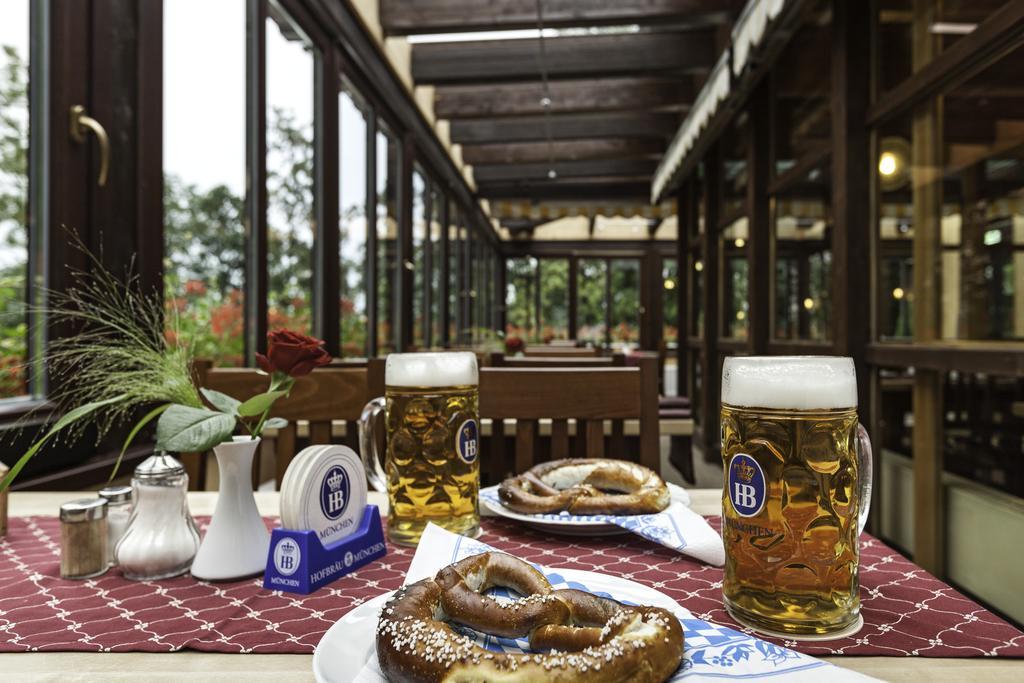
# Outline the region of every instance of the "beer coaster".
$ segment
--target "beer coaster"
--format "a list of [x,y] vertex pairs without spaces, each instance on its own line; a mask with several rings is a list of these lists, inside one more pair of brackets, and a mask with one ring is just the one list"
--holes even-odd
[[752,625],[738,617],[735,613],[726,606],[726,610],[733,619],[742,626],[760,635],[786,640],[801,642],[819,642],[836,640],[852,636],[859,632],[864,627],[864,620],[862,615],[858,615],[857,620],[849,626],[841,630],[826,634],[797,634],[782,632],[776,632]]
[[312,464],[317,454],[329,446],[323,445],[316,445],[305,448],[295,456],[286,471],[280,487],[280,516],[283,527],[290,529],[299,529],[298,501],[301,491],[301,485],[296,488],[296,482],[304,481],[304,473]]
[[361,459],[347,446],[331,445],[312,455],[308,468],[303,469],[293,483],[292,488],[300,493],[291,503],[296,506],[298,528],[314,530],[325,547],[343,539],[357,529],[366,507],[367,483]]

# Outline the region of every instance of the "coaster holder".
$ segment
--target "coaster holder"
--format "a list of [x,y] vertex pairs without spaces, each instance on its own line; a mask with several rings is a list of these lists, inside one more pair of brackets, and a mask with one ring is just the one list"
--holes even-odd
[[314,530],[273,529],[264,578],[264,588],[302,594],[309,594],[385,555],[386,547],[380,513],[376,505],[367,505],[360,523],[355,532],[334,544],[325,547]]

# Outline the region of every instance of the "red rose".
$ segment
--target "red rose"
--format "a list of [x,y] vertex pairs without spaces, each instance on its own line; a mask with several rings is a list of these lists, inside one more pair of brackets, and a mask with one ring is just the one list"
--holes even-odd
[[309,374],[315,367],[327,365],[331,360],[331,356],[323,348],[324,341],[312,337],[300,334],[290,330],[276,330],[268,333],[268,355],[256,354],[257,363],[262,370],[269,373],[279,372],[294,377],[298,377]]

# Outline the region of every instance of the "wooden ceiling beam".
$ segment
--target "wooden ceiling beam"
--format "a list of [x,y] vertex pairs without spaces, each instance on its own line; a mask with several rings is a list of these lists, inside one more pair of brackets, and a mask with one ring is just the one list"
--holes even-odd
[[670,113],[645,113],[641,114],[620,114],[552,115],[547,125],[544,117],[517,117],[455,120],[451,122],[450,136],[453,143],[465,145],[474,144],[543,141],[547,139],[546,131],[549,124],[552,140],[578,140],[599,138],[648,139],[668,140],[675,133],[680,117]]
[[[478,0],[380,0],[380,20],[387,35],[400,35],[473,31],[529,29],[537,27],[537,4],[535,0],[503,0],[499,2],[482,2]],[[683,22],[698,26],[728,24],[742,6],[741,0],[586,0],[544,0],[544,26],[554,28],[597,25],[662,24],[669,22]]]
[[555,181],[531,183],[509,183],[478,186],[478,196],[490,199],[516,199],[528,201],[559,200],[599,200],[603,202],[617,202],[621,201],[648,203],[650,195],[650,177],[642,179],[593,178],[583,182],[577,179],[570,183]]
[[463,162],[473,165],[538,163],[547,162],[550,157],[557,161],[580,161],[619,158],[638,158],[659,159],[664,150],[664,143],[657,139],[590,139],[553,141],[550,146],[545,142],[530,142],[463,145],[461,149]]
[[[613,34],[545,39],[545,61],[549,79],[636,75],[680,75],[706,72],[712,65],[715,57],[713,35],[708,31],[690,31],[686,32]],[[415,83],[436,85],[466,83],[491,84],[512,81],[536,81],[540,75],[540,46],[537,38],[497,41],[477,41],[415,44],[412,50],[412,75]]]
[[504,164],[473,166],[474,180],[480,185],[510,181],[548,180],[549,171],[554,170],[558,179],[609,176],[652,176],[656,169],[658,163],[652,160],[634,159],[618,160],[608,160],[557,162],[550,164],[544,163],[522,164]]
[[[634,110],[649,111],[658,109],[680,111],[687,110],[694,97],[692,79],[685,78],[619,78],[553,81],[549,83],[550,112],[555,113],[578,113]],[[438,86],[435,91],[434,113],[438,118],[447,119],[476,118],[492,116],[540,115],[546,112],[542,100],[545,95],[542,83],[538,81],[496,85],[460,85]]]

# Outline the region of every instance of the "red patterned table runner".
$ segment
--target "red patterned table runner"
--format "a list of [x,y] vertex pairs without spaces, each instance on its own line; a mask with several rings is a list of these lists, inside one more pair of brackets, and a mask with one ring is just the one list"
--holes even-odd
[[[387,557],[307,597],[263,590],[260,579],[218,584],[199,582],[188,576],[154,582],[128,582],[115,571],[86,582],[59,579],[59,525],[53,517],[11,518],[8,536],[0,544],[0,651],[128,651],[161,652],[186,649],[217,652],[310,653],[328,627],[352,608],[381,593],[398,587],[410,562],[413,550],[391,546]],[[917,655],[941,657],[1003,656],[1024,658],[1024,634],[930,575],[872,537],[864,535],[861,576],[864,629],[854,637],[818,644],[777,641],[812,655]],[[527,560],[554,567],[565,566],[620,575],[661,590],[703,619],[735,627],[721,605],[721,569],[710,567],[631,535],[598,538],[569,538],[546,535],[495,519],[485,519],[483,541]]]

